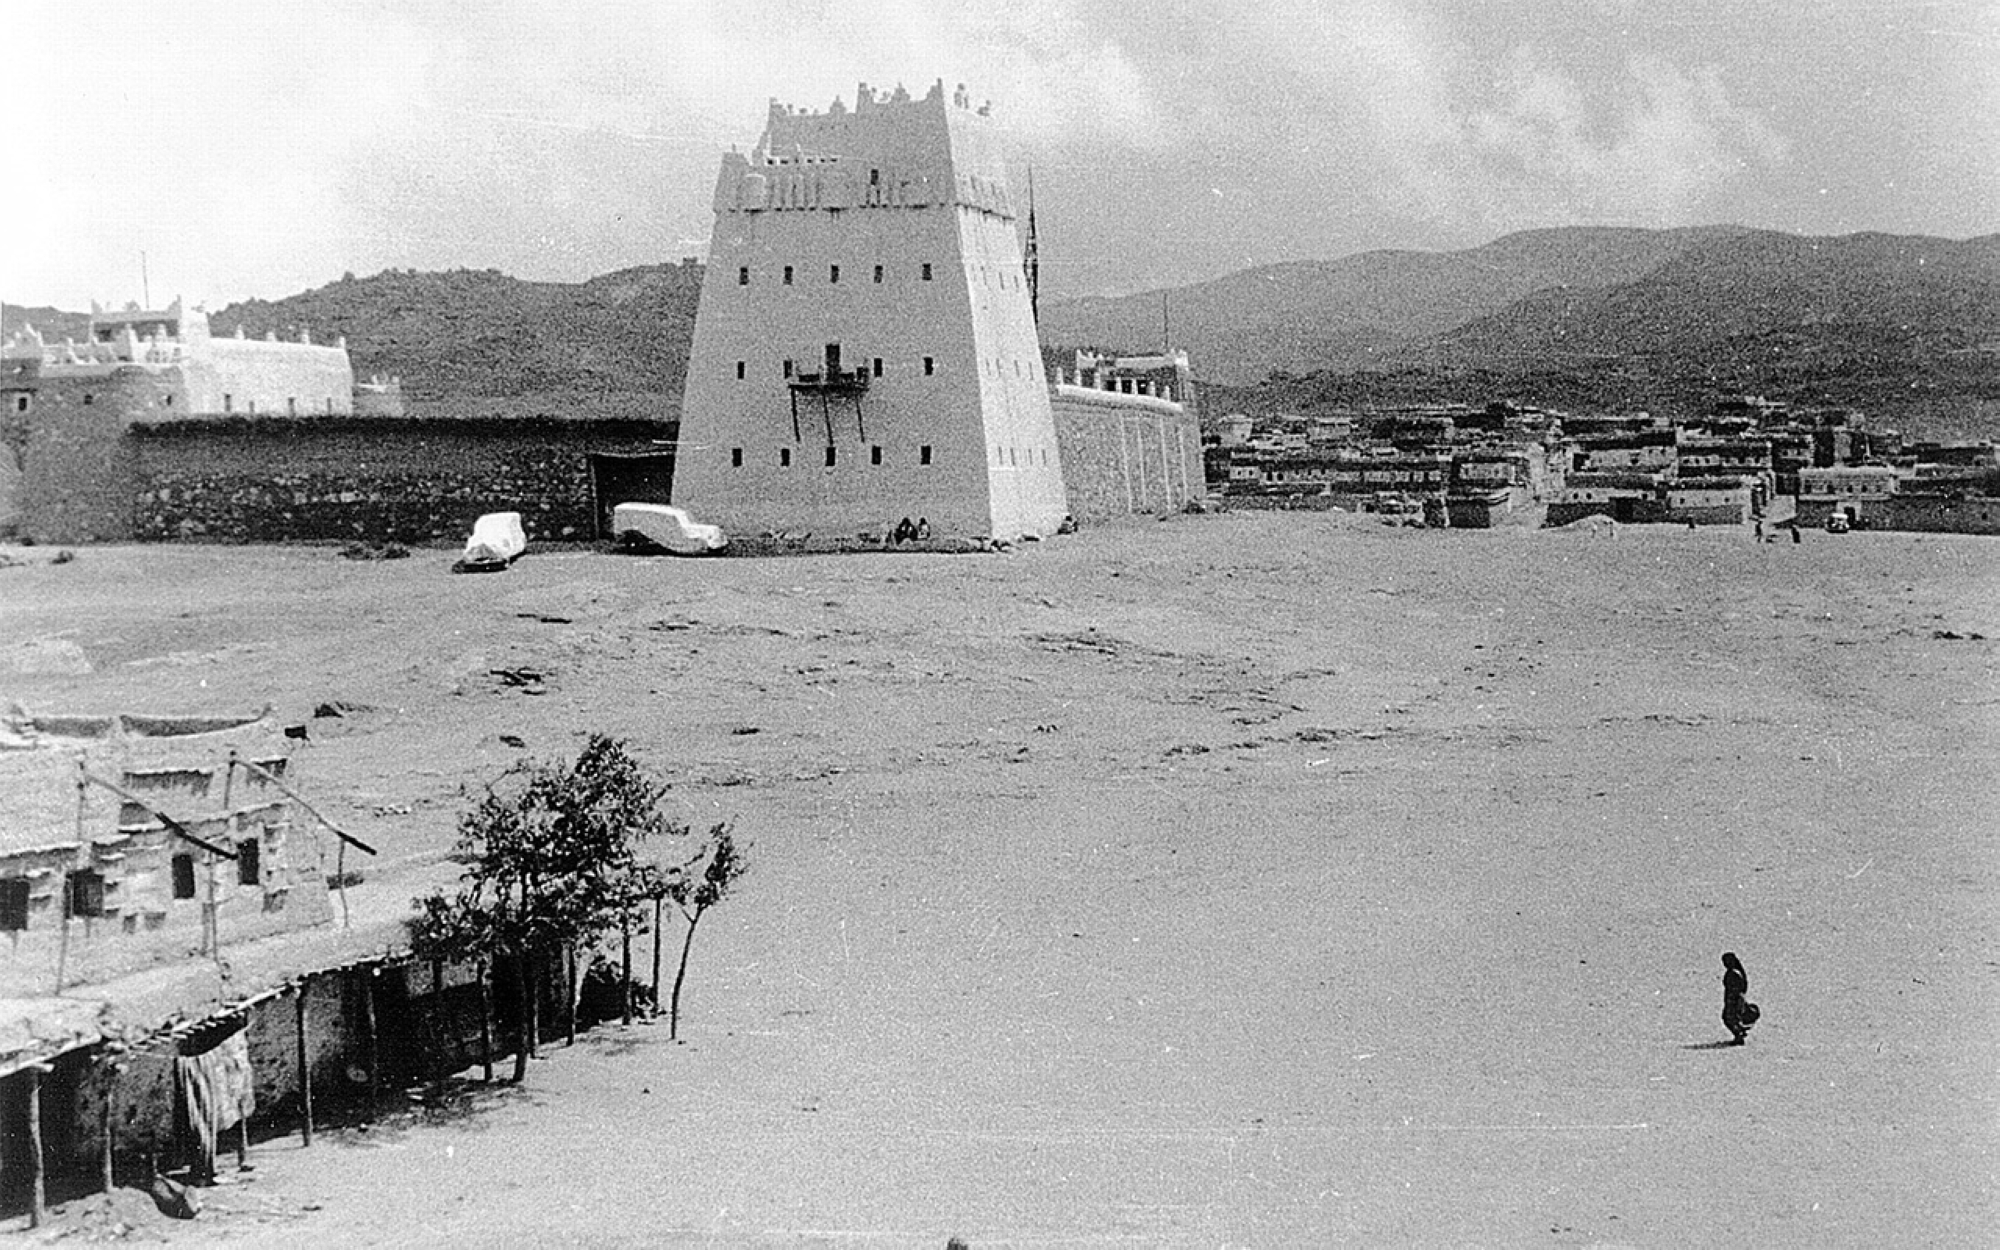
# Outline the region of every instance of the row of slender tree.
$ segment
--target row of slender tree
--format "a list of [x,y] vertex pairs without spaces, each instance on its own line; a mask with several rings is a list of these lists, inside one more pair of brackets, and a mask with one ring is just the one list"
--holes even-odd
[[595,734],[570,763],[522,762],[504,773],[460,820],[456,858],[465,866],[458,887],[419,898],[411,927],[413,954],[420,959],[477,965],[483,980],[488,968],[511,967],[522,990],[517,1016],[514,1081],[522,1080],[538,1035],[542,976],[553,967],[563,976],[570,1036],[574,1040],[579,986],[586,958],[615,932],[619,937],[624,1019],[633,1015],[632,938],[649,930],[654,935],[653,984],[658,995],[661,927],[670,904],[686,921],[669,1009],[670,1036],[677,1038],[681,995],[695,932],[704,914],[726,898],[747,867],[743,852],[726,823],[715,824],[699,841],[660,809],[667,787],[647,774],[620,740]]

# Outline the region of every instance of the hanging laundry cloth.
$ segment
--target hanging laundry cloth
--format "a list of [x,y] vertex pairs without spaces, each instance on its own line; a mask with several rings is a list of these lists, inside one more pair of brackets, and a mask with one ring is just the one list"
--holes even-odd
[[187,1128],[199,1152],[194,1164],[197,1175],[213,1176],[217,1140],[222,1131],[248,1119],[255,1111],[254,1083],[245,1028],[234,1032],[203,1054],[175,1058],[175,1071]]

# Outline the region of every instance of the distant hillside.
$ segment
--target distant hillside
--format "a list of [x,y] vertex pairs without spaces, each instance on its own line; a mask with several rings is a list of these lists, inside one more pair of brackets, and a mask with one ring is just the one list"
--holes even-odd
[[1416,338],[1437,334],[1549,288],[1609,286],[1641,277],[1683,253],[1741,233],[1730,226],[1664,230],[1584,227],[1527,231],[1459,252],[1376,251],[1330,261],[1303,261],[1255,268],[1198,285],[1117,298],[1094,297],[1045,302],[1040,313],[1044,340],[1131,350],[1160,344],[1164,301],[1174,345],[1187,348],[1199,376],[1240,385],[1259,381],[1275,371],[1369,368]]
[[10,340],[16,332],[30,325],[47,341],[59,343],[66,338],[82,341],[86,336],[89,319],[88,313],[72,313],[45,306],[25,307],[13,304],[0,305],[0,343]]
[[[1212,378],[1211,403],[1270,412],[1444,398],[1476,402],[1501,396],[1572,408],[1644,407],[1682,413],[1703,410],[1718,393],[1749,391],[1803,404],[1859,407],[1881,423],[1937,435],[2000,436],[2000,235],[1958,240],[1868,234],[1813,239],[1764,230],[1662,231],[1649,250],[1625,231],[1545,230],[1442,256],[1384,252],[1354,259],[1401,271],[1408,296],[1392,304],[1412,313],[1405,334],[1380,340],[1363,357],[1332,351],[1312,365],[1280,365],[1254,381],[1240,359],[1222,367],[1206,365],[1198,341],[1175,330],[1176,341],[1190,346],[1198,374]],[[1461,317],[1440,329],[1419,325],[1415,312],[1449,316],[1430,296],[1450,289],[1462,294]],[[1531,281],[1536,273],[1562,276],[1495,306],[1476,306],[1510,284]],[[1326,325],[1347,312],[1320,314],[1292,311],[1306,325]],[[1484,289],[1466,266],[1475,256],[1489,279]]]
[[1645,361],[1661,372],[1677,372],[1695,363],[1712,375],[1806,365],[1841,371],[1911,365],[2000,341],[2000,235],[1964,241],[1863,234],[1832,238],[1809,238],[1759,231],[1719,240],[1669,259],[1642,276],[1610,286],[1546,290],[1392,354],[1393,363],[1498,368],[1528,365],[1569,369],[1591,367],[1605,360]]
[[[1174,346],[1188,348],[1209,411],[1301,411],[1354,404],[1507,398],[1575,409],[1646,408],[1672,413],[1704,410],[1719,392],[1749,391],[1801,403],[1858,406],[1879,422],[1914,432],[2000,437],[2000,235],[1961,241],[1866,234],[1816,239],[1726,226],[1667,230],[1580,227],[1523,232],[1460,252],[1378,251],[1336,260],[1267,266],[1166,293]],[[676,415],[703,270],[691,263],[630,268],[576,284],[523,282],[492,271],[392,272],[343,280],[279,301],[249,301],[211,314],[215,333],[346,335],[358,375],[397,373],[418,411]],[[1159,345],[1162,292],[1112,299],[1051,300],[1042,306],[1043,343],[1141,351]],[[8,307],[7,327],[29,320],[54,337],[83,334],[81,314]]]
[[518,401],[485,407],[520,408],[522,401],[586,401],[596,397],[658,396],[678,406],[703,272],[697,264],[632,267],[575,284],[526,282],[492,271],[387,271],[364,279],[349,278],[278,301],[251,300],[211,313],[212,332],[231,335],[239,323],[253,337],[273,330],[283,339],[306,327],[319,342],[345,334],[356,375],[391,374],[402,376],[406,395],[419,404],[490,400]]

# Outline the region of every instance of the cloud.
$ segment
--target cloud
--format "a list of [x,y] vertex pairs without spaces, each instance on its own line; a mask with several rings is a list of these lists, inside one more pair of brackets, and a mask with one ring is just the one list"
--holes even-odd
[[1147,76],[1120,37],[1144,32],[1089,22],[1074,5],[1051,0],[1023,0],[1008,4],[898,0],[825,8],[748,0],[733,4],[678,3],[654,12],[650,37],[662,55],[662,88],[684,112],[703,117],[748,145],[760,128],[769,98],[821,109],[837,95],[851,103],[857,82],[888,88],[900,82],[919,95],[935,80],[967,84],[976,99],[993,99],[1008,129],[1026,140],[1110,141],[1155,148],[1170,141],[1171,127]]
[[315,8],[228,8],[197,4],[134,12],[94,6],[28,8],[9,24],[9,70],[0,79],[0,110],[31,122],[10,127],[10,165],[25,175],[5,199],[8,235],[36,240],[34,247],[8,248],[0,269],[0,292],[45,291],[72,304],[92,294],[120,300],[139,296],[139,252],[148,253],[156,299],[182,290],[191,298],[240,288],[243,261],[254,256],[295,281],[339,271],[335,225],[341,213],[343,157],[394,120],[422,77],[422,51],[394,21],[360,20]]
[[1274,57],[1302,93],[1282,107],[1316,120],[1305,140],[1345,161],[1365,194],[1386,211],[1471,231],[1590,221],[1674,224],[1698,215],[1735,181],[1786,158],[1787,146],[1772,127],[1732,99],[1719,69],[1650,51],[1600,58],[1551,30],[1521,25],[1514,39],[1496,46],[1491,26],[1449,20],[1446,10],[1390,0],[1323,6],[1290,0],[1262,8],[1244,40]]
[[1472,198],[1490,216],[1502,219],[1527,213],[1543,221],[1610,221],[1662,225],[1690,221],[1729,183],[1753,168],[1784,160],[1787,145],[1755,115],[1732,103],[1719,73],[1711,66],[1687,71],[1657,56],[1632,56],[1624,60],[1622,77],[1587,91],[1578,80],[1523,51],[1503,66],[1489,103],[1466,113],[1461,133],[1464,161],[1482,182]]

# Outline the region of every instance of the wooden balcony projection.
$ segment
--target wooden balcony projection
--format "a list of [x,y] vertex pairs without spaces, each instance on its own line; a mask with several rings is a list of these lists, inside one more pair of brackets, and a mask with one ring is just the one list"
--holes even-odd
[[820,403],[828,444],[832,445],[835,437],[830,413],[838,401],[851,402],[860,438],[866,440],[863,400],[869,386],[869,375],[865,369],[842,370],[835,366],[816,372],[797,372],[787,379],[795,441],[802,441],[799,415],[800,397],[805,396],[809,404],[815,396]]

